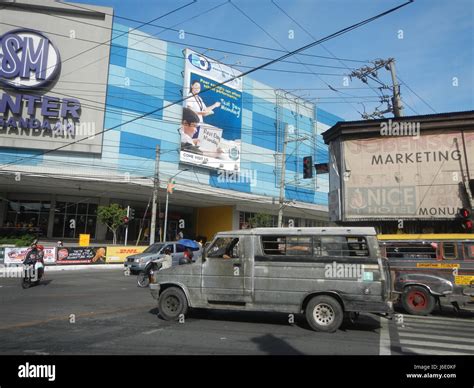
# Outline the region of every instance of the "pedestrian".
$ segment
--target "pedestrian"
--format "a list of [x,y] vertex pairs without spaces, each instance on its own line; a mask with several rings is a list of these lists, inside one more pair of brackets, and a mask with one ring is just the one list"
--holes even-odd
[[194,255],[190,248],[186,248],[184,254],[185,263],[187,264],[191,264],[193,262],[192,260]]
[[161,270],[173,267],[172,266],[172,259],[171,250],[168,248],[166,248],[164,252],[164,256],[157,260],[154,261],[157,263],[161,263],[161,267],[160,270]]

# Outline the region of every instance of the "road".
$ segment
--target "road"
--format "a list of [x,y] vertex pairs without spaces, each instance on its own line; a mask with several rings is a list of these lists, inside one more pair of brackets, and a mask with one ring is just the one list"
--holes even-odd
[[199,310],[193,311],[184,323],[168,322],[158,318],[156,304],[148,290],[136,287],[136,276],[124,276],[122,271],[105,269],[48,272],[40,285],[26,290],[21,288],[19,279],[0,278],[0,354],[19,355],[78,355],[82,354],[113,355],[119,354],[196,355],[359,355],[400,354],[474,354],[474,315],[469,313],[457,316],[451,311],[436,312],[430,317],[416,317],[401,315],[390,321],[372,314],[362,315],[356,323],[347,322],[335,333],[329,334],[312,332],[307,326],[302,316],[297,316],[295,324],[289,324],[287,314]]

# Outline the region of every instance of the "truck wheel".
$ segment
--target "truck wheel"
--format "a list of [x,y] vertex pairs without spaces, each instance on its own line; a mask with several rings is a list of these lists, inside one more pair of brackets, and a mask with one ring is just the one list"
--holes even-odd
[[324,295],[314,297],[310,300],[306,308],[305,313],[307,321],[313,330],[325,332],[334,332],[339,328],[343,321],[344,315],[343,310],[339,302],[335,298]]
[[162,292],[159,298],[158,305],[159,312],[163,319],[170,321],[171,320],[178,320],[181,316],[185,316],[188,310],[188,303],[185,295],[182,290],[176,287],[171,287]]
[[418,286],[410,286],[405,289],[401,297],[402,305],[406,312],[413,315],[426,315],[430,314],[433,310],[435,306],[435,299],[428,290],[422,287]]

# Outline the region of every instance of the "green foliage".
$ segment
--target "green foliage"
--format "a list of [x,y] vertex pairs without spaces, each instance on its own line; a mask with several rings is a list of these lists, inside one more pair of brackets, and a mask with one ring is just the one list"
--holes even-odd
[[13,245],[13,244],[17,247],[26,247],[30,245],[35,239],[35,237],[31,235],[21,235],[23,236],[5,237],[0,237],[0,245],[4,244]]
[[107,228],[111,230],[114,236],[114,245],[116,242],[116,234],[117,230],[120,226],[124,224],[123,220],[127,213],[127,209],[122,207],[115,203],[108,206],[98,206],[97,217],[99,222],[105,224]]
[[272,227],[273,225],[273,217],[270,215],[262,213],[258,213],[249,219],[249,223],[251,228],[262,227]]

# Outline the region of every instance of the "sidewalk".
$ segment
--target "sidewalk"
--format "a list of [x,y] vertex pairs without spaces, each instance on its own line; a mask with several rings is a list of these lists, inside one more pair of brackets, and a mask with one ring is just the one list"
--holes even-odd
[[[112,269],[117,270],[124,269],[124,264],[86,264],[84,265],[55,265],[45,266],[45,272],[54,272],[74,270],[95,270]],[[8,273],[8,272],[12,272],[17,271],[17,267],[19,269],[23,268],[20,266],[12,266],[7,267],[6,268],[4,264],[0,269],[0,275],[4,275]]]

